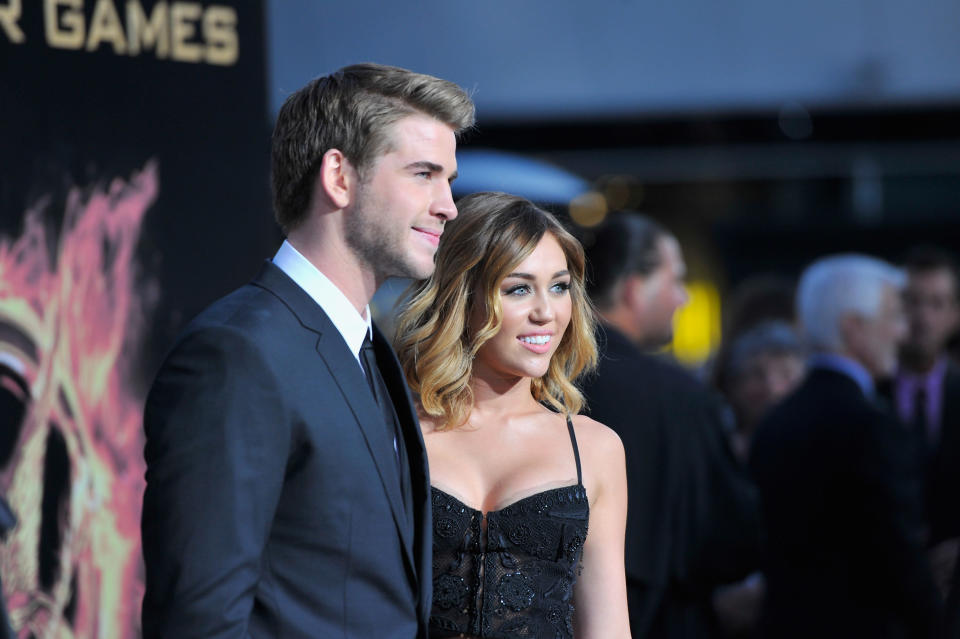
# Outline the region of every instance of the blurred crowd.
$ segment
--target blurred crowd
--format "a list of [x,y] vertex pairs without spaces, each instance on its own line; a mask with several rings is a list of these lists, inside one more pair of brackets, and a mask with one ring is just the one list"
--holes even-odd
[[684,250],[671,232],[652,219],[632,212],[612,216],[586,244],[592,297],[601,315],[599,368],[584,386],[591,416],[618,431],[626,449],[629,491],[626,561],[633,638],[789,637],[960,637],[957,549],[960,538],[960,512],[954,492],[960,485],[960,365],[957,332],[960,321],[960,271],[952,253],[936,247],[906,247],[897,264],[863,254],[828,255],[805,266],[796,281],[777,275],[760,275],[738,284],[728,300],[722,346],[703,375],[694,375],[672,362],[663,348],[671,340],[674,313],[686,302]]

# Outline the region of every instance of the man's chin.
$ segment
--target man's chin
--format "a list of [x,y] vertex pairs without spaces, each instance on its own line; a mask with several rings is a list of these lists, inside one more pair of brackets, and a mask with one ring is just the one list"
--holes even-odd
[[410,261],[406,264],[405,274],[397,276],[417,280],[421,280],[429,278],[433,273],[435,269],[435,265],[431,259],[429,263],[425,263]]
[[876,379],[884,380],[889,379],[894,377],[899,367],[899,362],[896,358],[883,363],[879,368],[881,369],[874,374]]
[[673,334],[663,336],[650,336],[643,339],[639,345],[643,349],[647,351],[660,351],[668,347],[673,340]]

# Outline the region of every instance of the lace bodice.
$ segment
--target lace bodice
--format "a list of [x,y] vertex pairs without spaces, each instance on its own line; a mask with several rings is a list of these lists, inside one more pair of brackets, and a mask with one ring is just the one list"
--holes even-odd
[[572,639],[573,589],[587,532],[589,506],[581,475],[579,456],[571,421],[567,420],[577,465],[578,483],[537,493],[486,515],[486,530],[482,528],[483,513],[466,505],[454,497],[436,488],[431,489],[434,529],[433,554],[433,602],[430,620],[431,636],[445,637],[460,635],[504,639],[530,638],[545,639]]

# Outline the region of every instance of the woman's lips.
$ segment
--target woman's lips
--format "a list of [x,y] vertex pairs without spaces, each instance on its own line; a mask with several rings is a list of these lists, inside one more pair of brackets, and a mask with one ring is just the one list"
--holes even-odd
[[518,341],[527,349],[539,354],[547,353],[550,350],[553,337],[552,334],[538,334],[534,335],[523,335],[517,337]]

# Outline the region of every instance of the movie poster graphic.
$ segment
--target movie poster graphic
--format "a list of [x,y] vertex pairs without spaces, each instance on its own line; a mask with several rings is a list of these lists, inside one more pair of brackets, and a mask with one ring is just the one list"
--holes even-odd
[[0,259],[0,493],[14,519],[5,521],[0,503],[0,580],[10,626],[19,638],[91,639],[139,637],[144,575],[139,529],[144,480],[142,413],[147,387],[179,328],[205,305],[251,277],[279,243],[269,204],[269,121],[266,91],[263,10],[261,1],[0,0]]
[[134,257],[145,214],[157,196],[157,167],[151,163],[126,180],[120,178],[86,193],[77,187],[69,192],[62,228],[51,232],[46,226],[43,202],[26,214],[21,237],[0,239],[0,398],[5,422],[0,450],[0,490],[18,520],[0,548],[0,566],[11,622],[23,637],[89,637],[134,635],[143,590],[139,550],[139,514],[143,488],[141,417],[143,403],[126,382],[135,373],[130,354],[142,336],[156,292],[138,271]]

